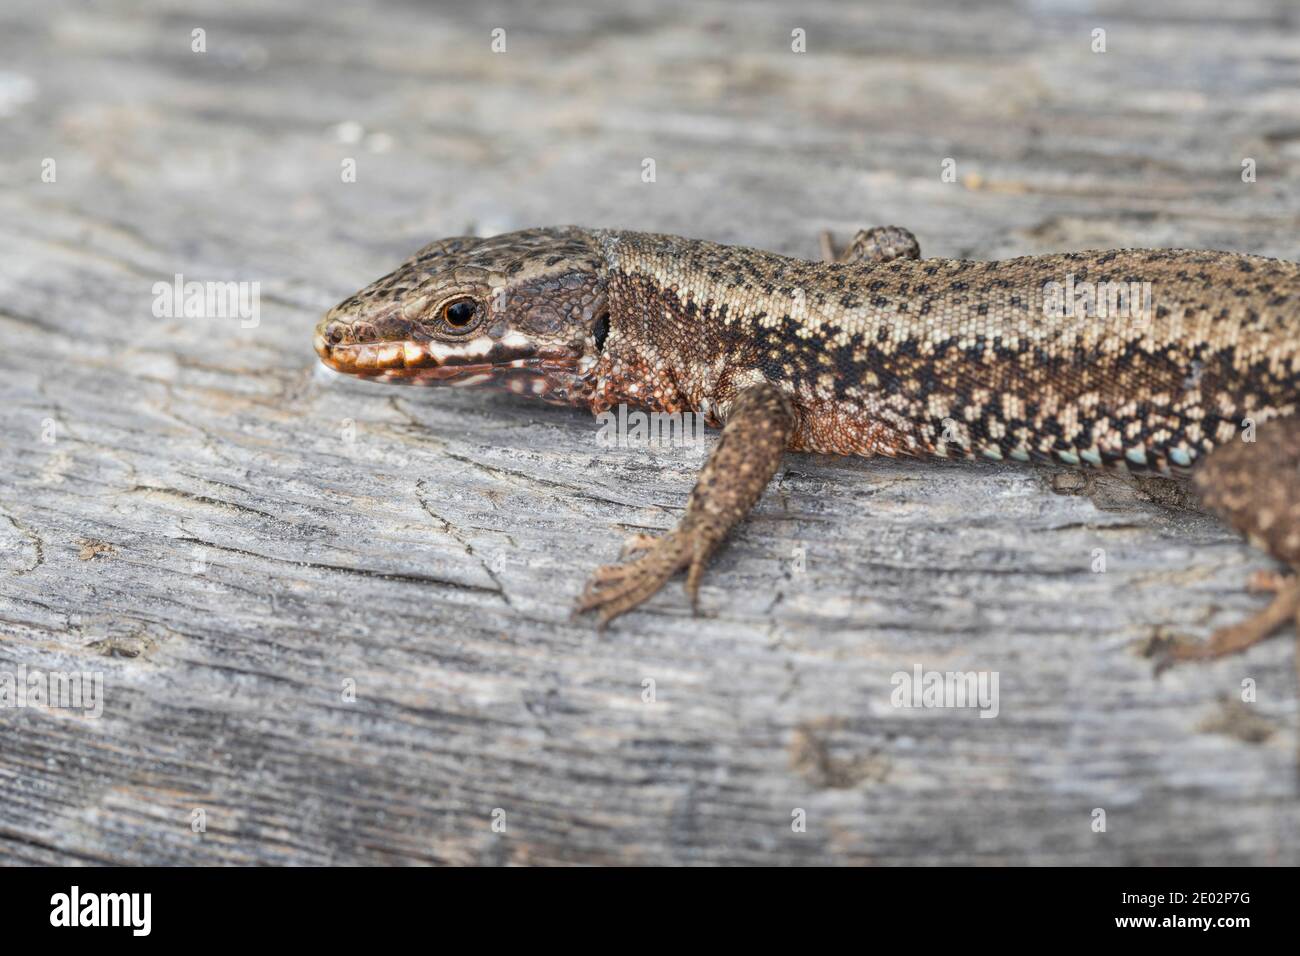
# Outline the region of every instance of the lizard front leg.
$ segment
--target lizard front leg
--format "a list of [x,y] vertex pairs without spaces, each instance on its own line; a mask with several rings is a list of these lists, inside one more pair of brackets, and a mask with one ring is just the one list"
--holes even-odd
[[[1300,469],[1300,417],[1287,417],[1258,426],[1254,442],[1237,441],[1213,450],[1192,478],[1205,503],[1253,542],[1295,569],[1300,569],[1300,496],[1296,490],[1296,477]],[[1243,622],[1216,631],[1206,643],[1173,647],[1168,653],[1167,662],[1218,657],[1238,653],[1271,636],[1289,623],[1300,625],[1300,584],[1295,576],[1256,576],[1251,589],[1274,591],[1274,598],[1266,609]]]
[[673,531],[648,543],[641,541],[643,555],[626,563],[601,567],[594,573],[575,609],[575,613],[597,612],[600,626],[639,605],[658,591],[679,569],[688,568],[686,588],[694,608],[698,608],[698,587],[709,558],[733,528],[750,512],[779,466],[796,419],[789,401],[778,389],[766,383],[749,386],[736,397],[726,417],[724,428],[692,491],[683,518]]
[[847,247],[837,254],[830,231],[822,231],[820,238],[822,260],[829,263],[885,263],[898,259],[920,260],[919,242],[909,230],[895,226],[880,226],[864,230],[859,230]]

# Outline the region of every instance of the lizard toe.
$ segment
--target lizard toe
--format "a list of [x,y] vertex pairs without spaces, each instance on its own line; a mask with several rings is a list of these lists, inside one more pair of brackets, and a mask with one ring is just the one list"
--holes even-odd
[[1294,576],[1282,572],[1259,570],[1252,574],[1247,583],[1247,590],[1253,593],[1277,593],[1281,591],[1294,581]]
[[603,566],[594,572],[575,608],[575,614],[597,613],[599,626],[603,627],[616,617],[633,609],[658,592],[677,571],[686,566],[690,559],[691,552],[684,536],[679,532],[675,532],[653,540],[643,556],[627,563]]
[[1156,667],[1159,672],[1179,661],[1213,659],[1240,653],[1280,631],[1289,622],[1300,628],[1300,583],[1292,578],[1278,583],[1274,599],[1267,608],[1241,622],[1218,629],[1203,643],[1177,645],[1169,649]]

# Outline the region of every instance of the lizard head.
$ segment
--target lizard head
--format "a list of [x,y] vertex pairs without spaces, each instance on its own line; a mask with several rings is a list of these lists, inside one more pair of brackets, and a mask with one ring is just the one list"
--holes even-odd
[[426,384],[493,385],[563,404],[586,404],[593,386],[595,368],[608,328],[603,258],[588,232],[572,227],[526,230],[485,239],[458,237],[430,243],[393,271],[332,308],[317,325],[314,345],[323,362],[337,371],[390,381]]

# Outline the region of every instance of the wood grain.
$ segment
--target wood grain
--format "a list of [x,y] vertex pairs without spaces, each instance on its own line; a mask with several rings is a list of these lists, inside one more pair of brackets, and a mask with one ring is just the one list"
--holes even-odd
[[[332,378],[317,368],[309,333],[319,313],[433,237],[564,222],[666,231],[814,256],[818,231],[894,222],[915,230],[927,255],[990,257],[1097,247],[1190,245],[1300,258],[1300,21],[1284,0],[1219,3],[755,3],[476,5],[114,2],[4,5],[0,28],[0,667],[102,672],[105,710],[97,720],[45,708],[0,709],[0,863],[777,863],[1300,864],[1294,646],[1280,639],[1235,659],[1155,675],[1142,650],[1154,637],[1202,637],[1264,604],[1242,584],[1268,561],[1170,487],[1017,468],[791,457],[752,518],[715,562],[694,619],[677,583],[602,636],[568,613],[590,569],[616,557],[622,535],[675,523],[706,449],[602,449],[591,417],[497,395],[395,389]],[[891,675],[914,668],[999,672],[1000,715],[891,706]],[[261,322],[153,316],[153,284],[185,279],[260,282]],[[807,30],[807,53],[790,52],[792,29]],[[192,29],[206,29],[207,52],[191,52]],[[1242,680],[1256,682],[1258,701],[1240,704]],[[1107,53],[1091,52],[1093,29],[1106,29]]]

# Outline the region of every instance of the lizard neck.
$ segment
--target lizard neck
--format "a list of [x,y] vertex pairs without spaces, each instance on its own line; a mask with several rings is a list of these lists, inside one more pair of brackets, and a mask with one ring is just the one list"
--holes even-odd
[[622,401],[662,411],[694,411],[718,425],[741,390],[760,381],[781,382],[780,358],[757,349],[765,319],[807,311],[812,283],[785,282],[782,277],[812,264],[754,250],[666,235],[611,231],[599,233],[606,262],[612,333],[597,376],[597,411]]

